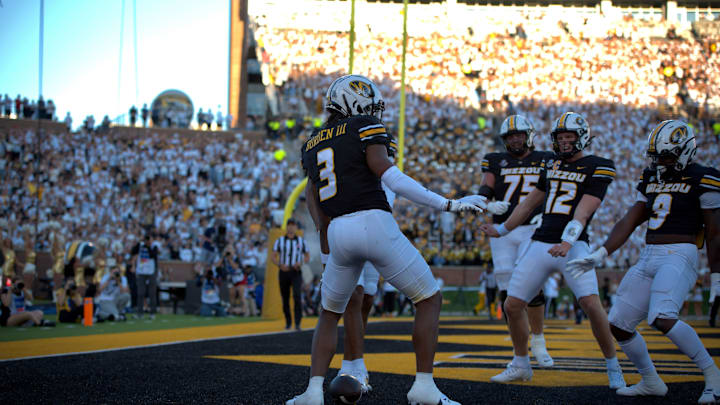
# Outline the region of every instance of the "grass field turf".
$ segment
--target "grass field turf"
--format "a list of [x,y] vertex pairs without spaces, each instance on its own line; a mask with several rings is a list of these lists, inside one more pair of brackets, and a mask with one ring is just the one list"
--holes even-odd
[[[309,353],[313,331],[281,332],[282,322],[260,321],[167,329],[31,339],[0,343],[2,358],[108,349],[224,337],[220,340],[209,340],[132,349],[4,362],[0,363],[0,389],[12,403],[213,403],[278,404],[304,390],[309,373]],[[695,403],[703,387],[700,371],[664,337],[648,328],[642,331],[660,373],[671,389],[665,398],[629,399],[619,397],[608,389],[602,357],[586,322],[580,326],[564,321],[548,321],[546,335],[549,351],[556,361],[557,369],[536,371],[530,383],[502,385],[488,383],[489,377],[501,371],[511,355],[511,345],[503,324],[470,318],[442,318],[435,373],[439,388],[463,404],[504,403]],[[369,325],[366,342],[366,361],[375,390],[360,402],[367,404],[399,404],[412,383],[414,372],[414,358],[409,334],[413,325],[410,318],[386,319],[376,319]],[[697,323],[696,328],[714,357],[720,350],[720,334]],[[628,383],[634,383],[640,378],[620,353]],[[332,367],[339,367],[341,355],[334,358]],[[315,319],[307,319],[303,326],[312,327]],[[24,389],[27,380],[33,382],[31,389]],[[337,351],[342,353],[342,338]],[[337,371],[331,370],[328,377],[333,377]],[[231,337],[242,334],[255,336]],[[199,323],[188,319],[184,323]]]

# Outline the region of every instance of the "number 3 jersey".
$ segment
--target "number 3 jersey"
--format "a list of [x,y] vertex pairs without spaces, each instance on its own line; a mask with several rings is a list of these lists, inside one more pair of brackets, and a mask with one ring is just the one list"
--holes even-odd
[[[523,159],[518,159],[508,152],[486,154],[481,162],[482,171],[492,173],[495,179],[493,190],[495,200],[510,202],[510,206],[506,213],[499,215],[493,215],[493,223],[498,224],[503,223],[511,214],[514,209],[535,187],[539,179],[543,161],[551,157],[555,153],[543,151],[533,151]],[[539,206],[528,218],[524,225],[529,224],[531,219],[542,211]]]
[[[637,188],[642,197],[638,196],[638,200],[644,200],[650,216],[646,236],[662,234],[687,235],[702,237],[703,219],[700,200],[700,196],[707,192],[720,192],[720,171],[694,163],[672,177],[661,182],[656,178],[656,171],[646,168],[643,173]],[[699,247],[702,247],[702,239],[698,238]]]
[[362,115],[349,117],[328,123],[314,133],[303,146],[301,152],[302,165],[309,179],[316,187],[322,211],[331,218],[363,210],[379,209],[391,212],[391,209],[381,185],[381,180],[367,167],[365,151],[368,146],[374,144],[384,144],[388,149],[395,148],[392,139],[381,122],[373,116]]
[[[573,219],[575,211],[584,195],[591,195],[603,200],[608,187],[615,177],[614,163],[610,160],[592,155],[587,155],[573,162],[565,162],[554,157],[544,162],[542,171],[536,187],[546,193],[543,209],[542,226],[535,231],[532,239],[548,243],[560,243],[562,234],[567,224]],[[594,214],[589,218],[578,240],[588,242],[587,228]]]

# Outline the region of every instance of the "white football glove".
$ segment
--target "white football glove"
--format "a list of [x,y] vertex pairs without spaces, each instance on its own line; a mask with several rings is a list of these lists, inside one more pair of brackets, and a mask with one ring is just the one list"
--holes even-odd
[[588,256],[570,261],[566,264],[566,269],[570,274],[573,277],[577,279],[587,272],[593,270],[597,266],[602,263],[608,255],[608,253],[604,246],[603,246]]
[[[448,200],[445,210],[452,212],[464,212],[473,211],[477,213],[482,213],[486,205],[484,197],[480,196],[468,196],[458,200]],[[483,200],[473,199],[473,197],[478,197]]]
[[494,201],[487,204],[487,212],[488,212],[494,215],[502,215],[502,214],[506,213],[510,206],[510,202],[500,201]]
[[540,228],[542,224],[542,218],[543,214],[541,213],[542,214],[538,214],[533,217],[530,222],[531,225],[536,225],[536,228]]
[[709,303],[714,303],[715,297],[720,296],[720,273],[711,273],[710,276],[711,280],[711,284],[710,293]]
[[472,195],[463,197],[456,201],[473,205],[481,209],[481,210],[485,210],[488,206],[486,197],[479,195]]

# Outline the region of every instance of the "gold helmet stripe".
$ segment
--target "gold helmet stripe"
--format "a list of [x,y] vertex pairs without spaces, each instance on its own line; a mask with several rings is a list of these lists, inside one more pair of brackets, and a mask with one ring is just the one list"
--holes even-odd
[[571,113],[569,112],[565,112],[560,118],[558,122],[558,128],[564,128],[566,127],[565,123],[568,117]]
[[509,129],[510,131],[515,130],[515,121],[516,117],[517,116],[513,115],[511,117],[510,115],[509,125]]
[[648,151],[653,152],[657,151],[656,150],[656,142],[657,136],[661,131],[671,120],[666,120],[657,126],[653,131],[650,138],[648,147]]

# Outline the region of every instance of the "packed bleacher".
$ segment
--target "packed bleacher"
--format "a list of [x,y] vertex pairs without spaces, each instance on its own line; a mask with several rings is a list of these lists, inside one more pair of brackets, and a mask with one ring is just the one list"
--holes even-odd
[[[449,197],[476,192],[481,180],[479,163],[485,153],[503,148],[494,135],[505,114],[520,113],[532,119],[538,131],[537,148],[550,149],[548,130],[553,119],[570,109],[586,116],[596,137],[591,152],[614,159],[619,173],[591,226],[591,240],[597,245],[633,201],[636,180],[645,164],[644,147],[648,130],[661,119],[680,117],[695,126],[699,147],[697,161],[716,167],[720,165],[719,143],[711,128],[720,108],[720,60],[715,38],[694,38],[688,30],[667,23],[618,18],[609,23],[595,16],[564,21],[555,15],[527,13],[511,20],[493,17],[485,24],[445,32],[441,22],[427,23],[425,35],[413,35],[408,39],[405,170],[416,179]],[[33,192],[42,191],[37,250],[50,250],[52,238],[119,241],[118,249],[127,250],[150,228],[161,240],[160,258],[193,261],[202,255],[202,227],[227,223],[228,241],[261,264],[274,209],[279,209],[302,174],[299,165],[273,159],[273,151],[281,147],[273,140],[255,141],[241,138],[229,143],[208,137],[185,138],[136,135],[117,140],[111,131],[99,135],[83,129],[75,133],[49,134],[39,143],[34,132],[11,131],[2,135],[2,178],[3,235],[17,250],[25,247],[24,235],[35,231],[36,204]],[[256,18],[253,27],[269,84],[278,88],[280,97],[293,98],[292,104],[303,103],[312,114],[321,114],[323,92],[333,79],[347,70],[348,33],[282,27],[268,18]],[[399,225],[432,264],[476,264],[489,259],[487,241],[477,228],[484,218],[463,217],[459,220],[399,200],[395,210]],[[356,41],[354,73],[367,74],[381,87],[387,106],[384,122],[397,133],[402,39],[396,32],[385,32],[370,23]],[[641,229],[611,260],[611,267],[625,268],[635,260],[643,243]]]
[[[480,184],[479,162],[483,154],[502,148],[493,137],[503,117],[511,113],[521,113],[532,119],[538,131],[536,147],[549,150],[549,126],[563,111],[573,110],[586,116],[596,137],[591,152],[614,159],[619,173],[591,226],[591,241],[601,243],[613,225],[634,201],[636,181],[647,162],[644,153],[648,130],[663,119],[680,118],[694,126],[699,147],[696,161],[715,167],[720,165],[720,150],[716,123],[720,120],[720,55],[717,48],[718,38],[694,37],[688,28],[667,23],[622,18],[611,20],[594,16],[573,20],[542,13],[521,15],[511,23],[489,17],[481,32],[469,31],[451,34],[438,30],[443,25],[430,15],[423,35],[409,36],[406,60],[407,119],[405,167],[410,175],[448,196],[472,193]],[[276,86],[316,97],[307,103],[320,107],[323,91],[337,75],[346,73],[348,33],[282,27],[262,17],[254,33],[268,63],[267,71]],[[395,209],[400,226],[433,264],[479,263],[487,243],[476,227],[483,219],[464,218],[449,225],[436,214],[400,200]],[[402,37],[396,33],[373,34],[378,27],[369,23],[366,35],[358,34],[355,44],[354,73],[367,75],[378,83],[386,102],[385,124],[397,131],[401,66]],[[638,230],[624,247],[609,260],[610,267],[625,268],[636,259],[642,245],[644,230]]]

